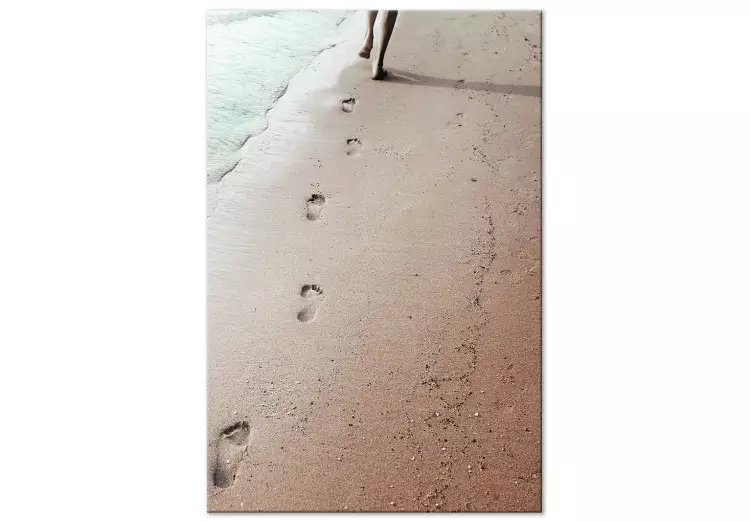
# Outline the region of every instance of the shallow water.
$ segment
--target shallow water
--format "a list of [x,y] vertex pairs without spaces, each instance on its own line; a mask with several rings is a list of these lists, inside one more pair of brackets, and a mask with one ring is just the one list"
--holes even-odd
[[298,71],[311,63],[320,52],[341,40],[340,24],[352,11],[255,11],[226,10],[207,12],[207,174],[209,182],[215,182],[235,166],[242,156],[241,147],[247,139],[262,132],[267,126],[266,114],[284,92],[289,81]]

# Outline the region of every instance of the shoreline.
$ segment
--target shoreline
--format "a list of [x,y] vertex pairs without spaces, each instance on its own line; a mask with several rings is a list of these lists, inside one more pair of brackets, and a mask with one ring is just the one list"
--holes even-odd
[[[370,63],[355,56],[361,42],[356,37],[325,51],[290,81],[287,91],[270,110],[268,129],[253,139],[246,159],[218,185],[208,220],[208,507],[210,511],[541,511],[541,229],[540,60],[536,58],[541,34],[539,13],[401,12],[385,61],[392,78],[381,83],[370,80]],[[247,422],[246,446],[240,457],[228,452],[220,432],[240,421]],[[211,485],[219,456],[237,467],[234,483],[224,489]],[[346,20],[353,33],[362,20],[357,12]],[[354,111],[342,112],[341,101],[355,97]],[[322,295],[306,293],[304,285],[319,285]]]
[[[211,180],[212,175],[208,175],[209,196],[207,203],[209,208],[215,207],[219,203],[212,198],[220,192],[220,186],[226,176],[232,174],[243,161],[250,161],[258,155],[263,153],[259,146],[254,146],[259,139],[273,125],[283,124],[283,120],[295,111],[295,107],[299,106],[310,94],[301,86],[306,85],[312,86],[313,93],[330,87],[336,82],[331,82],[330,77],[338,78],[347,66],[351,65],[355,60],[345,58],[352,52],[338,52],[333,57],[325,55],[338,47],[355,45],[355,29],[358,25],[356,20],[359,13],[355,12],[343,17],[337,25],[341,30],[340,41],[323,48],[319,52],[310,63],[300,69],[293,75],[263,115],[266,123],[264,128],[247,136],[237,151],[241,156],[234,166],[215,180]],[[206,214],[209,218],[212,210]],[[317,68],[322,67],[322,71]]]

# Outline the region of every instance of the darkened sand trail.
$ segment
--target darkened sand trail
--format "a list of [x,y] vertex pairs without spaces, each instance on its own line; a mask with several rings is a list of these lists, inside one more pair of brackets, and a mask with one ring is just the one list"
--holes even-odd
[[251,142],[245,159],[218,184],[208,187],[208,508],[212,511],[541,511],[541,15],[523,12],[401,12],[384,62],[390,76],[383,82],[370,81],[370,62],[356,58],[364,31],[364,12],[357,21],[358,37],[323,53],[306,74],[324,76],[329,65],[353,58],[322,90],[297,77],[269,117],[269,129]]

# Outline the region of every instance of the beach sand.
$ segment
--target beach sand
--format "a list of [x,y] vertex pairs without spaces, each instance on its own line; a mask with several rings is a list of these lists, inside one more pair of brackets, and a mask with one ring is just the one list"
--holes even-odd
[[[348,22],[357,36],[321,54],[309,69],[297,75],[269,115],[269,129],[246,144],[245,158],[217,184],[208,185],[207,232],[208,264],[208,510],[222,511],[541,511],[541,14],[534,12],[401,12],[384,62],[390,76],[384,83],[370,80],[371,62],[356,57],[365,30],[364,12]],[[342,110],[342,99],[356,101]]]

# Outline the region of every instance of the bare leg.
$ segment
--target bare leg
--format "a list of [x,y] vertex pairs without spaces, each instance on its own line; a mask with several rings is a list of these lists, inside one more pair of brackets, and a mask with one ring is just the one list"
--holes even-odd
[[398,11],[385,11],[382,23],[382,29],[378,52],[378,58],[373,67],[373,80],[381,80],[386,77],[387,73],[383,68],[383,64],[385,53],[395,25]]
[[370,53],[373,47],[374,32],[374,27],[378,13],[377,9],[376,11],[367,11],[367,20],[368,26],[363,47],[361,49],[358,54],[361,58],[370,59]]

